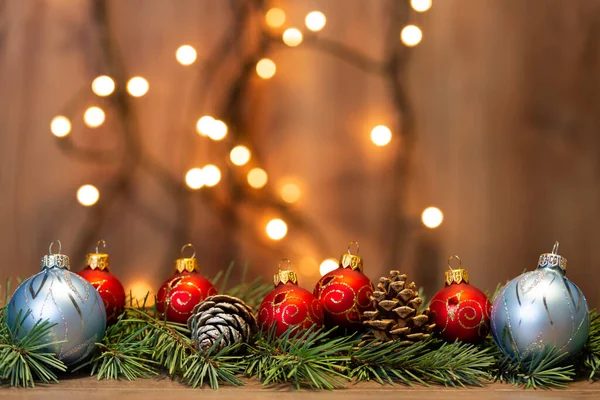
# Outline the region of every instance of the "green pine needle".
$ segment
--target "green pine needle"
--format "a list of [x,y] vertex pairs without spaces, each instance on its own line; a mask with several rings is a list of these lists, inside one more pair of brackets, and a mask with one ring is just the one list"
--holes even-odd
[[[5,319],[6,308],[1,308],[0,313],[0,382],[8,382],[11,386],[34,387],[37,380],[45,383],[58,382],[56,371],[66,371],[66,366],[52,353],[46,351],[45,347],[63,343],[63,341],[44,342],[50,336],[53,325],[48,321],[38,321],[24,337],[20,338],[8,328]],[[23,317],[19,316],[20,326],[28,315]]]
[[256,376],[265,385],[288,382],[293,384],[297,389],[306,386],[316,389],[326,389],[330,390],[345,387],[344,381],[348,380],[348,369],[346,365],[350,360],[348,353],[357,342],[351,337],[339,337],[335,338],[331,336],[332,331],[315,330],[311,329],[293,334],[293,327],[280,337],[276,337],[273,329],[268,335],[259,337],[255,346],[250,346],[247,359],[246,376]]
[[539,354],[530,360],[513,361],[510,357],[504,356],[498,358],[491,371],[492,378],[496,381],[505,382],[518,386],[522,386],[535,389],[540,388],[546,389],[554,387],[561,388],[567,387],[568,382],[572,381],[576,373],[574,365],[568,363],[568,354],[564,353],[561,354],[554,349],[550,349]]
[[582,367],[589,379],[595,379],[597,373],[600,369],[600,315],[595,309],[590,311],[590,332],[585,346],[579,358],[582,364]]
[[398,342],[385,342],[373,341],[354,350],[351,354],[353,367],[350,373],[351,377],[359,381],[374,380],[382,384],[398,382],[410,385],[417,383],[425,385],[429,383],[442,384],[448,386],[465,386],[470,385],[481,386],[483,381],[487,376],[487,370],[494,362],[494,358],[488,349],[457,342],[450,344],[433,339],[430,339],[405,347]]

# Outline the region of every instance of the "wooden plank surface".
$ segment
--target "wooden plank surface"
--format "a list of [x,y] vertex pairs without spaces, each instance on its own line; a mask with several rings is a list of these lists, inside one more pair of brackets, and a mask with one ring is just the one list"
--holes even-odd
[[572,383],[567,390],[526,390],[503,384],[490,384],[483,388],[470,388],[462,389],[438,387],[430,387],[382,386],[375,383],[363,383],[352,385],[343,390],[329,391],[294,390],[288,386],[264,388],[254,381],[248,381],[244,388],[223,387],[216,391],[209,389],[193,389],[165,378],[131,381],[98,381],[90,376],[76,379],[63,379],[59,385],[39,386],[33,389],[20,389],[10,388],[0,389],[0,398],[7,400],[19,399],[44,400],[54,399],[69,400],[82,399],[91,400],[107,398],[115,399],[140,400],[175,398],[179,400],[194,399],[233,398],[237,400],[262,399],[306,399],[317,400],[321,399],[334,400],[343,399],[347,400],[362,399],[375,395],[378,400],[393,399],[425,399],[434,398],[439,400],[464,399],[469,396],[490,399],[539,399],[600,398],[600,385],[584,381]]

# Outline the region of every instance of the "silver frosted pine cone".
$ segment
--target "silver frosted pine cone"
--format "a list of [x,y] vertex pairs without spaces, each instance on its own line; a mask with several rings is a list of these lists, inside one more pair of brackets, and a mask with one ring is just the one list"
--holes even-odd
[[226,295],[215,295],[208,297],[194,308],[190,317],[187,323],[191,333],[192,344],[200,351],[206,352],[221,338],[217,346],[216,351],[238,343],[247,343],[258,330],[257,322],[251,307],[244,303],[241,299]]

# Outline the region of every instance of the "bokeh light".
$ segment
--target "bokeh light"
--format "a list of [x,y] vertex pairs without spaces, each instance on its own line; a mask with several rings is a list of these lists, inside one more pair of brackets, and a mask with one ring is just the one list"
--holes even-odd
[[280,240],[286,236],[288,230],[287,225],[283,220],[277,218],[269,221],[266,226],[266,232],[268,237],[273,240]]
[[282,36],[282,39],[284,43],[288,46],[293,47],[300,45],[303,39],[303,36],[301,31],[295,28],[289,28],[284,31],[284,32]]
[[250,186],[254,188],[259,189],[263,187],[267,184],[268,178],[267,172],[260,168],[254,168],[248,172],[247,179]]
[[323,29],[326,23],[326,17],[322,12],[318,11],[312,11],[306,15],[305,19],[305,23],[308,29],[315,32]]
[[422,222],[425,226],[432,229],[440,226],[443,221],[444,216],[442,212],[439,208],[435,207],[428,207],[423,211],[421,216]]
[[421,42],[422,38],[422,31],[417,26],[413,25],[407,25],[402,29],[401,34],[401,40],[405,45],[409,47],[413,47],[417,45]]
[[95,186],[88,184],[82,186],[78,189],[76,194],[78,202],[82,205],[87,207],[92,206],[98,202],[100,194],[98,189]]
[[139,97],[143,96],[148,92],[149,88],[149,84],[146,79],[142,77],[137,76],[130,79],[127,83],[127,90],[130,95],[134,97]]
[[71,122],[67,117],[63,116],[57,116],[52,119],[50,126],[50,129],[53,135],[61,138],[67,136],[71,131]]
[[432,0],[411,0],[411,6],[415,11],[420,12],[425,12],[431,8],[432,4]]
[[214,165],[210,164],[202,167],[202,177],[205,185],[211,187],[217,185],[221,179],[221,173],[218,167]]
[[116,85],[114,81],[110,76],[102,75],[95,78],[92,83],[92,90],[97,96],[104,97],[109,95],[113,93],[115,89]]
[[213,140],[219,141],[225,138],[227,134],[228,130],[227,125],[223,121],[215,119],[209,126],[208,133],[207,131],[207,136]]
[[84,121],[87,126],[93,128],[99,127],[105,120],[105,114],[103,110],[98,107],[94,106],[87,109],[84,114]]
[[336,259],[332,258],[328,258],[321,262],[319,269],[321,276],[325,275],[330,272],[337,269],[339,267],[338,262]]
[[144,281],[137,281],[130,285],[129,289],[131,296],[134,301],[134,306],[136,306],[136,301],[141,304],[146,299],[145,306],[152,306],[154,303],[154,299],[153,290],[152,286],[148,283]]
[[265,21],[267,25],[273,28],[277,28],[282,26],[285,22],[286,18],[286,15],[284,11],[278,8],[270,8],[265,15]]
[[203,172],[201,168],[191,168],[186,174],[185,179],[186,183],[190,188],[195,190],[199,189],[204,186]]
[[188,45],[182,45],[177,49],[176,54],[176,58],[179,63],[185,66],[190,65],[196,61],[197,55],[196,50],[192,46]]
[[213,117],[209,116],[204,116],[200,118],[199,118],[196,125],[196,131],[202,136],[207,136],[211,129],[212,125],[215,121]]
[[231,150],[230,155],[230,159],[232,163],[238,166],[246,165],[250,159],[251,155],[250,150],[246,147],[242,145],[238,145]]
[[294,183],[287,183],[282,186],[281,191],[280,193],[283,200],[289,203],[292,203],[297,202],[301,195],[301,191],[299,187],[299,186]]
[[392,136],[390,129],[386,126],[382,125],[378,125],[372,129],[371,134],[371,140],[375,145],[380,147],[389,144],[391,140]]
[[267,58],[262,58],[264,59],[259,60],[256,66],[256,71],[259,76],[264,79],[270,79],[275,75],[276,71],[276,64],[272,60]]

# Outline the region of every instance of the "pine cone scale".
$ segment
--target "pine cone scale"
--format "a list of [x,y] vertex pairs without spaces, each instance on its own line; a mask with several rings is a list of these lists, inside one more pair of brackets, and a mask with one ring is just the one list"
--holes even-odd
[[222,295],[217,295],[209,297],[194,308],[192,315],[188,320],[188,326],[191,332],[192,342],[199,350],[206,352],[217,343],[215,348],[219,349],[243,342],[249,342],[258,329],[257,322],[252,309],[241,300],[232,296]]
[[392,270],[389,277],[381,277],[376,289],[370,299],[376,311],[364,312],[365,319],[364,324],[372,328],[372,335],[365,335],[365,341],[369,336],[377,339],[387,341],[398,341],[403,345],[408,345],[428,338],[435,326],[430,318],[428,309],[421,312],[417,311],[424,301],[418,295],[417,285],[413,282],[407,283],[407,275],[396,270]]

